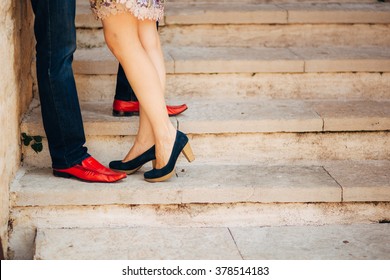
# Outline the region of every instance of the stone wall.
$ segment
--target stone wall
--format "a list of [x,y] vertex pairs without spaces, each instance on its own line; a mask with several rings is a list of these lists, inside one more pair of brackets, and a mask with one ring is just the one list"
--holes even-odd
[[30,1],[24,0],[1,0],[0,5],[0,60],[1,64],[0,71],[0,166],[0,195],[1,199],[0,210],[0,230],[1,244],[3,248],[7,248],[7,239],[9,211],[9,187],[21,162],[20,131],[20,123],[22,115],[27,109],[31,101],[33,94],[33,81],[31,68],[34,51],[33,22],[33,16]]

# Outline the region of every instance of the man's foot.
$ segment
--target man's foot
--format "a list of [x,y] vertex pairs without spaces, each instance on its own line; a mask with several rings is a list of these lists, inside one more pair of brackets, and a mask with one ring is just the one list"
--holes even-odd
[[115,182],[127,177],[125,173],[116,172],[104,166],[92,157],[87,157],[89,158],[84,159],[81,163],[69,168],[65,169],[53,169],[53,174],[58,177],[69,178],[73,177],[83,181],[90,182],[101,182],[108,183]]
[[[113,116],[128,116],[139,115],[139,102],[137,101],[128,101],[114,100],[113,107]],[[187,106],[186,104],[182,104],[182,105],[173,106],[171,105],[167,105],[167,109],[169,117],[170,116],[175,116],[180,114],[189,108]]]

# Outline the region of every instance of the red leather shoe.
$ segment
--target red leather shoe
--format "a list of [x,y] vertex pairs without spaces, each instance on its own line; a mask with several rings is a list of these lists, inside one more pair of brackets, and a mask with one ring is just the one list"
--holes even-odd
[[116,175],[122,172],[117,172],[103,165],[91,156],[81,162],[81,165],[85,168],[89,170],[96,171],[103,174],[110,175]]
[[[113,107],[113,116],[128,116],[139,115],[139,102],[137,101],[128,101],[114,100]],[[175,116],[180,114],[189,108],[187,106],[186,104],[181,104],[183,105],[175,105],[177,106],[167,105],[168,116]]]
[[53,169],[53,174],[58,177],[69,178],[73,177],[83,181],[90,182],[103,182],[108,183],[115,182],[127,177],[126,173],[121,173],[113,171],[107,168],[102,165],[92,157],[88,157],[88,158],[82,161],[81,163],[69,168],[65,169]]

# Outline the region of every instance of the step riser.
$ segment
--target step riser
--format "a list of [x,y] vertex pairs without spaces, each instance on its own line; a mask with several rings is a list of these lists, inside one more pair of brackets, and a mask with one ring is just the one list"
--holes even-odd
[[[388,35],[390,31],[390,25],[386,24],[378,24],[374,25],[362,24],[329,25],[323,24],[314,25],[306,24],[293,24],[291,25],[200,25],[178,26],[165,26],[160,28],[161,40],[163,45],[185,46],[232,46],[245,47],[249,46],[280,47],[305,47],[328,46],[390,46],[390,39]],[[101,47],[105,45],[102,29],[77,29],[78,46],[82,48]]]
[[34,241],[37,227],[41,228],[96,228],[107,227],[116,228],[145,226],[160,227],[233,227],[305,225],[347,224],[360,223],[371,223],[390,219],[390,203],[335,203],[301,204],[297,203],[289,204],[265,204],[248,203],[244,204],[210,204],[158,206],[112,206],[43,208],[39,207],[14,208],[11,214],[10,221],[11,230],[9,244],[9,258],[14,259],[33,259]]
[[[224,135],[191,135],[191,145],[196,157],[196,163],[208,162],[261,163],[270,163],[274,164],[295,161],[319,162],[329,160],[388,160],[390,156],[390,132],[357,133],[283,133]],[[107,166],[111,160],[123,158],[134,141],[134,136],[94,136],[87,138],[87,145],[91,154]],[[45,139],[43,152],[37,154],[29,147],[23,147],[24,163],[30,166],[43,167],[50,167],[51,163]],[[186,165],[185,157],[181,157],[178,165]]]
[[[262,73],[258,74],[218,74],[214,75],[198,74],[167,75],[167,98],[175,104],[182,102],[188,102],[193,99],[205,99],[209,100],[220,99],[241,99],[246,98],[267,99],[271,98],[280,99],[334,99],[338,100],[363,99],[390,99],[390,73],[327,73],[319,74],[315,73],[295,74],[273,74]],[[80,101],[96,101],[101,100],[112,101],[115,93],[116,75],[76,75],[76,80]]]
[[[165,66],[167,74],[196,74],[267,73],[368,73],[390,72],[390,55],[387,48],[379,47],[364,47],[360,48],[350,47],[292,48],[273,48],[255,47],[251,48],[235,47],[181,47],[165,46],[164,51]],[[112,75],[117,74],[118,62],[109,50],[105,48],[81,49],[75,53],[73,67],[75,74],[94,75]]]

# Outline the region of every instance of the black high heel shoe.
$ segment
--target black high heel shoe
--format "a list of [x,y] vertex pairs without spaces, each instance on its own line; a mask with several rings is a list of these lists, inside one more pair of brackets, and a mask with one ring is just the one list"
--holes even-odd
[[151,148],[139,156],[132,160],[126,162],[120,161],[122,160],[114,161],[109,162],[109,166],[112,170],[117,171],[124,172],[129,175],[134,173],[138,170],[146,163],[152,160],[154,161],[155,159],[155,147],[154,144]]
[[161,182],[169,179],[173,175],[176,163],[179,156],[181,152],[183,153],[189,162],[192,162],[195,158],[189,143],[188,137],[183,133],[177,130],[177,132],[173,148],[172,153],[168,162],[167,165],[160,169],[153,169],[149,171],[144,173],[144,177],[146,181],[151,182]]

